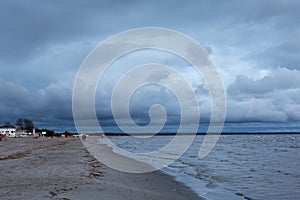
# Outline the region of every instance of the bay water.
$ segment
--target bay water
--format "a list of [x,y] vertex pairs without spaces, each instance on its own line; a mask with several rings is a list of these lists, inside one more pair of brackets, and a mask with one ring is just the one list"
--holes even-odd
[[[251,199],[279,199],[300,199],[300,134],[236,134],[230,135],[221,135],[216,145],[210,153],[205,158],[201,159],[197,156],[204,138],[203,134],[196,136],[190,148],[177,160],[167,167],[161,170],[173,176],[178,180],[194,190],[198,194],[206,199],[218,200]],[[131,152],[141,153],[155,151],[169,143],[174,136],[156,136],[148,138],[139,138],[130,136],[110,137],[109,140],[121,148]],[[160,159],[167,159],[169,155],[161,155]],[[105,144],[105,141],[99,141],[100,143]],[[146,161],[152,158],[145,158],[145,163]]]

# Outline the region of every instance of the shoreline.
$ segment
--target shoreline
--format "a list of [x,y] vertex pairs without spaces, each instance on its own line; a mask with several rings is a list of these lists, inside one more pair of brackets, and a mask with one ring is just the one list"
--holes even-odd
[[134,174],[118,171],[110,168],[99,162],[91,154],[87,152],[79,138],[40,138],[37,140],[30,138],[8,138],[7,141],[0,142],[0,169],[1,173],[0,184],[0,198],[3,199],[101,199],[134,199],[138,200],[145,199],[168,199],[172,200],[189,199],[204,199],[199,196],[187,186],[180,182],[176,181],[174,177],[162,171],[158,171],[141,174]]

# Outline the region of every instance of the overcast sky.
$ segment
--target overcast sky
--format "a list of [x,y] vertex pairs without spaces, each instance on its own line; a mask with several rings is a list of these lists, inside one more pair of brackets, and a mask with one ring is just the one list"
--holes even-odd
[[[223,79],[227,94],[227,122],[283,122],[300,121],[300,2],[296,0],[268,1],[255,0],[243,1],[213,1],[209,0],[181,1],[103,1],[99,0],[89,1],[80,0],[76,1],[58,0],[41,1],[25,0],[1,0],[0,5],[0,125],[9,120],[14,123],[17,118],[31,118],[39,127],[59,127],[66,128],[73,127],[72,108],[72,90],[75,76],[83,60],[96,45],[112,35],[129,29],[143,27],[162,27],[177,30],[190,36],[203,46],[217,66]],[[172,55],[151,51],[124,58],[123,61],[115,64],[116,69],[107,74],[103,81],[107,87],[98,90],[97,105],[98,114],[101,119],[109,121],[111,117],[109,92],[122,71],[116,70],[118,66],[142,64],[155,61],[177,67],[187,65]],[[135,95],[130,106],[132,116],[147,120],[147,108],[154,103],[161,103],[166,105],[170,121],[178,115],[178,104],[173,95],[158,87],[149,86]],[[207,121],[210,117],[210,101],[203,81],[187,68],[181,72],[190,80],[199,99],[202,120]]]

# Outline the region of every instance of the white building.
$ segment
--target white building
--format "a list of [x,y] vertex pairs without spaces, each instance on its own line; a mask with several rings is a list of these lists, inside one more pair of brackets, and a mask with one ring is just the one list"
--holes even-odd
[[16,137],[16,128],[14,127],[4,126],[0,126],[0,134],[5,135],[9,137]]

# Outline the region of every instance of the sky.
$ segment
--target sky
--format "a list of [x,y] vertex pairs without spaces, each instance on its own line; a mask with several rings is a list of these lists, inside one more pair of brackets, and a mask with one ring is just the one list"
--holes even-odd
[[[60,0],[41,1],[35,0],[1,0],[0,5],[0,124],[9,121],[13,123],[19,118],[30,118],[39,127],[49,127],[55,129],[74,129],[72,110],[72,90],[76,75],[84,59],[95,46],[112,35],[129,29],[145,27],[161,27],[176,30],[191,37],[204,47],[210,57],[217,66],[224,83],[227,109],[226,122],[300,122],[300,25],[299,0],[272,1],[268,0],[262,1],[255,0],[243,1],[234,0],[222,1],[207,0],[183,1],[126,1],[80,0],[76,1]],[[98,88],[96,98],[96,110],[101,123],[108,125],[113,122],[110,106],[111,91],[118,78],[130,67],[149,62],[156,62],[170,65],[180,71],[191,84],[199,100],[200,110],[200,119],[204,122],[209,122],[211,110],[210,99],[205,83],[186,62],[169,53],[150,50],[123,57],[111,66]],[[179,118],[178,103],[172,93],[158,86],[150,85],[134,94],[129,105],[132,116],[136,123],[149,121],[148,110],[151,105],[158,103],[164,105],[168,114],[168,123],[178,123]]]

